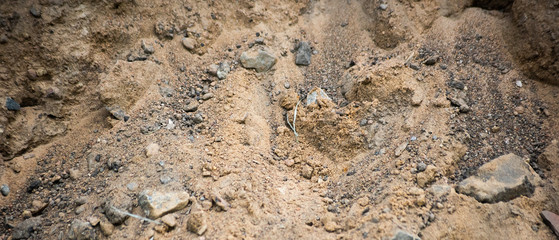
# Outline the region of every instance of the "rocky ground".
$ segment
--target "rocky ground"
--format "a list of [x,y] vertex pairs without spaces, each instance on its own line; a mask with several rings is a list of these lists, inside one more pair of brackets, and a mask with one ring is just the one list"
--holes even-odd
[[554,239],[551,214],[559,212],[559,121],[559,50],[559,0],[532,1],[524,0],[378,0],[216,1],[178,0],[164,1],[126,0],[108,1],[8,0],[0,2],[0,212],[0,239],[550,239]]

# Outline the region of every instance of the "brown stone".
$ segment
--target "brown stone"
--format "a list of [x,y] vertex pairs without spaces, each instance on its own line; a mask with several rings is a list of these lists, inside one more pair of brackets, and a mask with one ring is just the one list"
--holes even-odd
[[559,237],[559,215],[556,214],[548,211],[546,211],[545,210],[541,212],[541,216],[546,224],[552,229],[555,234]]

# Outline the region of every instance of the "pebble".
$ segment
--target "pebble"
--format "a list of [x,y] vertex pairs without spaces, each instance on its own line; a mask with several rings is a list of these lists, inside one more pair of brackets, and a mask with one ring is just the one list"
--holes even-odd
[[106,107],[106,110],[109,111],[114,118],[125,122],[129,120],[129,117],[124,110],[119,107],[121,106],[115,105],[114,106],[108,107]]
[[68,233],[68,239],[73,240],[86,240],[95,239],[95,231],[89,223],[78,219],[74,219],[70,227],[70,229]]
[[188,50],[194,50],[194,49],[197,44],[195,39],[189,38],[183,38],[182,41],[183,46]]
[[205,101],[210,99],[214,97],[214,94],[212,93],[207,93],[203,95],[202,94],[201,99]]
[[172,178],[166,175],[165,175],[160,177],[160,181],[162,184],[166,184],[170,182],[171,182],[172,179],[170,179]]
[[3,196],[8,196],[10,192],[10,189],[8,185],[7,184],[4,184],[0,187],[0,191]]
[[99,225],[100,225],[101,233],[102,231],[103,235],[108,236],[112,235],[112,234],[114,230],[114,225],[107,221],[101,221]]
[[32,6],[30,9],[30,13],[33,17],[38,18],[42,17],[41,16],[41,12],[40,8],[39,8],[36,6]]
[[37,200],[33,200],[32,202],[32,206],[31,213],[34,215],[36,215],[43,211],[48,205],[48,202],[44,202]]
[[78,207],[77,207],[75,211],[76,215],[78,215],[85,211],[86,210],[85,207],[87,205],[82,205]]
[[144,190],[140,195],[138,199],[138,203],[148,217],[152,219],[156,219],[163,215],[184,209],[190,201],[190,195],[186,192],[161,192],[148,190]]
[[523,85],[521,81],[519,80],[516,81],[516,86],[518,87],[522,87]]
[[157,143],[150,143],[145,149],[145,154],[149,159],[149,157],[157,155],[159,152],[160,147],[159,146]]
[[161,218],[161,221],[169,227],[172,228],[174,228],[176,225],[177,224],[175,216],[171,214],[167,215],[166,215]]
[[285,82],[284,85],[285,88],[288,89],[290,88],[290,83],[289,82]]
[[6,106],[7,110],[14,111],[19,111],[21,108],[19,104],[13,99],[11,97],[7,97],[6,100]]
[[421,239],[407,232],[400,230],[398,230],[396,234],[395,234],[391,240],[421,240]]
[[193,112],[197,110],[199,105],[198,104],[197,102],[193,101],[191,102],[187,105],[184,107],[184,111],[187,112]]
[[35,157],[35,154],[33,153],[26,153],[28,154],[24,154],[23,157],[25,160],[30,159]]
[[134,182],[130,182],[132,183],[129,183],[126,185],[128,190],[133,191],[135,191],[137,189],[138,185],[138,184]]
[[386,10],[388,7],[388,5],[383,3],[384,4],[380,4],[379,8],[382,10]]
[[302,65],[307,66],[311,64],[311,59],[312,53],[311,48],[308,42],[300,42],[297,47],[297,50],[295,62],[298,65]]
[[241,54],[240,61],[243,67],[249,69],[254,69],[258,72],[263,72],[268,70],[277,63],[277,57],[273,54],[265,50],[258,50],[258,52],[244,52]]
[[417,167],[417,172],[421,172],[425,171],[425,170],[427,166],[424,162],[420,162],[420,164],[419,162],[417,166],[416,169]]
[[198,211],[200,212],[195,212],[190,214],[190,216],[187,221],[187,229],[191,232],[195,233],[199,235],[203,235],[207,229],[206,217],[204,212]]

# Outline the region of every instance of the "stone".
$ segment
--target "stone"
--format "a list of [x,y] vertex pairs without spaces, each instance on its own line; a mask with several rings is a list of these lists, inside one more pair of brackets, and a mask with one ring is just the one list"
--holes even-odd
[[191,213],[187,221],[187,230],[202,236],[207,229],[206,217],[204,212],[200,211],[192,213]]
[[199,105],[197,102],[193,101],[191,102],[187,105],[184,107],[184,111],[187,112],[193,112],[197,110]]
[[207,93],[201,96],[201,98],[202,100],[206,101],[214,97],[214,94],[212,93]]
[[311,48],[308,42],[301,42],[298,44],[295,62],[298,65],[302,65],[307,66],[311,64],[311,60],[312,52]]
[[549,211],[545,211],[545,210],[540,213],[540,214],[545,223],[545,225],[546,223],[559,238],[559,215],[556,214]]
[[114,118],[125,122],[129,120],[129,117],[124,110],[119,107],[121,106],[115,105],[114,105],[110,107],[106,107],[106,109],[112,116]]
[[421,172],[425,171],[427,166],[424,162],[419,162],[421,163],[418,163],[416,168],[417,170],[417,172]]
[[15,239],[26,239],[30,238],[32,233],[37,230],[39,230],[41,225],[42,225],[42,218],[40,217],[34,217],[25,220],[15,226],[12,233],[12,238]]
[[306,106],[308,106],[316,103],[321,107],[326,107],[333,106],[334,104],[332,100],[321,88],[315,87],[307,94],[306,101],[307,99]]
[[223,63],[216,64],[212,64],[208,69],[208,73],[209,73],[212,75],[216,76],[221,80],[226,78],[231,69],[228,63],[226,62],[221,62]]
[[129,216],[123,213],[123,211],[127,211],[131,210],[132,204],[127,202],[125,203],[119,202],[115,200],[117,199],[111,199],[105,201],[102,206],[103,211],[105,216],[108,220],[108,221],[114,225],[119,225],[123,223]]
[[231,207],[231,206],[226,200],[222,198],[219,194],[213,193],[211,197],[213,202],[215,203],[217,207],[221,209],[223,211],[228,211]]
[[157,155],[159,153],[159,149],[160,149],[159,145],[156,143],[150,143],[145,149],[145,154],[147,158]]
[[539,182],[540,178],[523,158],[511,153],[506,155],[501,156],[481,166],[477,171],[475,175],[469,177],[458,184],[456,188],[457,192],[473,197],[480,202],[485,203],[494,203],[502,201],[508,201],[521,196],[531,196]]
[[30,210],[24,210],[22,214],[22,217],[25,219],[31,218],[32,216],[32,214]]
[[95,239],[95,231],[89,223],[81,220],[76,219],[72,221],[72,223],[68,232],[68,239],[73,240],[86,240]]
[[154,47],[152,46],[154,45],[150,45],[146,44],[146,42],[142,40],[141,45],[142,48],[144,52],[145,53],[149,55],[153,54],[155,51]]
[[134,182],[130,182],[132,183],[129,183],[126,185],[127,189],[131,191],[135,191],[137,189],[138,185],[138,184]]
[[438,61],[439,57],[438,55],[433,55],[435,56],[432,56],[427,59],[422,63],[425,65],[433,65]]
[[160,177],[160,181],[162,184],[166,184],[172,181],[172,178],[166,175]]
[[6,100],[6,106],[7,110],[14,111],[19,111],[21,108],[19,104],[13,99],[9,97],[7,97]]
[[401,156],[401,155],[406,148],[408,144],[408,142],[405,142],[401,144],[395,149],[395,156],[397,157]]
[[258,50],[257,52],[251,51],[253,52],[244,52],[241,54],[240,61],[243,67],[249,69],[254,69],[258,72],[263,72],[267,71],[277,63],[277,57],[273,54],[265,50]]
[[114,230],[114,225],[107,221],[101,221],[99,224],[101,231],[104,234],[102,235],[108,236],[112,235],[112,234]]
[[182,41],[181,40],[183,46],[188,50],[194,50],[197,45],[197,41],[195,39],[189,38],[183,38]]
[[30,8],[30,13],[32,16],[36,18],[40,18],[41,16],[41,9],[34,5]]
[[449,95],[448,99],[452,105],[457,106],[459,107],[459,111],[463,113],[466,113],[470,111],[471,110],[469,106],[468,106],[466,102],[463,98],[455,97],[450,97]]
[[400,230],[398,230],[396,234],[395,234],[391,240],[421,240],[420,238],[413,235],[407,232]]
[[428,184],[434,181],[436,176],[437,169],[435,166],[431,165],[427,165],[425,171],[418,173],[416,177],[417,182],[420,187],[424,187]]
[[0,187],[0,191],[3,196],[8,196],[10,192],[10,189],[8,185],[7,184],[4,184]]
[[170,214],[163,216],[161,219],[161,221],[169,227],[172,228],[174,228],[176,225],[177,224],[175,216],[171,214]]
[[99,217],[95,216],[89,216],[87,219],[89,223],[93,226],[97,226],[98,225],[100,221]]
[[165,193],[154,191],[148,190],[144,190],[140,195],[138,199],[139,205],[144,211],[147,216],[152,219],[156,219],[166,214],[181,210],[187,206],[190,201],[190,195],[186,192],[165,192]]
[[44,202],[37,200],[33,200],[32,202],[32,206],[31,210],[30,210],[33,215],[36,215],[40,213],[48,206],[48,202]]
[[302,167],[301,173],[301,177],[302,176],[307,179],[311,179],[312,177],[313,172],[313,168],[310,166],[306,164]]

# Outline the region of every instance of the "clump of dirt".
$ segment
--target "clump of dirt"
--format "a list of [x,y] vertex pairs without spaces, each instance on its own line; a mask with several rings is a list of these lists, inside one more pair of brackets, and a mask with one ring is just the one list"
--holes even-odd
[[[558,88],[552,84],[557,77],[556,1],[381,1],[168,1],[123,0],[114,2],[48,1],[29,2],[7,1],[0,3],[0,149],[2,163],[0,171],[1,238],[62,239],[173,239],[177,237],[215,239],[391,239],[395,236],[428,239],[500,238],[549,239],[555,234],[543,222],[539,214],[543,210],[559,212],[557,168]],[[543,179],[532,194],[488,205],[456,192],[456,185],[486,163],[509,152],[530,160],[530,165]],[[262,71],[244,68],[240,60],[244,52],[264,51],[268,58]],[[153,206],[146,206],[147,193],[152,193]],[[165,216],[156,216],[145,211],[154,208]],[[298,54],[306,60],[297,64]]]

